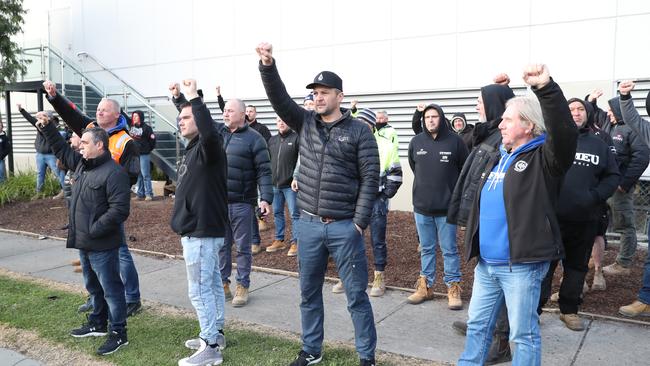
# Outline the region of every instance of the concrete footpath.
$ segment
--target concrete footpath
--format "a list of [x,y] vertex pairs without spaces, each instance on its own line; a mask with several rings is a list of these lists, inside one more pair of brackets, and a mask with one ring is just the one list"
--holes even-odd
[[[452,321],[467,319],[466,311],[451,311],[446,308],[446,298],[441,298],[418,305],[410,305],[405,302],[408,293],[390,289],[382,298],[371,298],[377,329],[379,350],[440,362],[456,363],[464,345],[464,339],[451,328]],[[588,328],[582,332],[567,330],[555,314],[545,312],[542,316],[543,365],[646,365],[650,356],[646,341],[650,333],[650,327],[639,323],[587,318]],[[226,318],[245,321],[300,334],[299,291],[298,280],[293,276],[253,272],[249,305],[237,309],[227,305]],[[0,268],[36,277],[81,286],[81,276],[73,272],[69,262],[79,257],[75,250],[66,249],[63,241],[48,239],[40,240],[28,236],[0,233]],[[156,258],[134,254],[136,265],[139,271],[141,292],[143,299],[185,308],[192,309],[187,294],[185,267],[182,260]],[[340,341],[353,345],[354,334],[344,295],[331,294],[332,284],[326,284],[323,291],[326,311],[325,328],[325,339]],[[6,357],[22,357],[8,354],[9,350],[0,350],[0,365],[29,364],[6,361]],[[622,304],[634,299],[621,299]]]

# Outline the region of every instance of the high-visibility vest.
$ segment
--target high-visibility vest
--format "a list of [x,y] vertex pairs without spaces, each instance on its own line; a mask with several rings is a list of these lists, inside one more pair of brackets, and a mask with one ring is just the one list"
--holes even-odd
[[[120,159],[124,152],[125,147],[128,141],[131,141],[132,139],[126,130],[121,130],[115,133],[114,133],[109,136],[109,149],[112,158],[116,163],[120,164]],[[86,128],[96,127],[95,123],[91,122]]]

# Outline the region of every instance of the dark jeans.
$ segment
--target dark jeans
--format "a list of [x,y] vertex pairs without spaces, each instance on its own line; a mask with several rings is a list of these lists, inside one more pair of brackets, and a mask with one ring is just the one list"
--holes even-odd
[[[645,304],[650,304],[650,248],[648,252],[644,267],[642,287],[639,292],[638,297],[639,301],[643,302]],[[650,239],[650,225],[648,228],[648,236]]]
[[88,317],[88,323],[103,326],[109,321],[111,330],[121,333],[126,332],[126,304],[124,290],[124,286],[120,277],[119,248],[103,251],[95,251],[79,250],[82,269],[85,286],[90,296],[94,306],[92,312]]
[[230,283],[229,278],[232,272],[232,245],[234,242],[236,250],[237,274],[236,279],[243,287],[248,288],[250,285],[250,275],[252,263],[251,242],[252,221],[257,221],[254,219],[253,206],[247,203],[232,203],[228,205],[230,226],[229,224],[226,228],[224,244],[219,251],[219,258],[220,270],[223,283]]
[[[582,302],[582,294],[583,286],[588,269],[588,264],[597,230],[597,221],[589,221],[587,222],[560,222],[561,235],[565,251],[565,257],[562,261],[563,267],[563,277],[559,293],[559,305],[561,313],[566,314],[577,314],[579,306]],[[551,262],[548,272],[542,283],[542,287],[538,309],[538,314],[541,314],[541,309],[546,303],[550,297],[553,276],[559,260],[556,260]]]
[[388,199],[384,200],[380,198],[376,198],[374,205],[370,225],[370,230],[372,243],[375,271],[384,271],[387,261],[386,232],[388,205]]
[[120,275],[124,284],[126,303],[135,303],[140,301],[139,278],[137,270],[134,263],[133,258],[126,243],[126,237],[123,223],[120,227],[122,236],[121,240],[121,244],[119,248],[119,259]]
[[329,255],[333,257],[340,277],[343,283],[348,303],[347,308],[351,316],[355,332],[355,345],[360,358],[367,359],[374,358],[377,338],[372,308],[366,290],[368,282],[367,263],[363,235],[359,233],[351,219],[335,221],[327,224],[321,222],[319,217],[302,213],[300,220],[300,243],[298,250],[299,273],[301,293],[301,301],[300,305],[301,315],[303,350],[309,353],[320,353],[324,336],[324,311],[322,289]]

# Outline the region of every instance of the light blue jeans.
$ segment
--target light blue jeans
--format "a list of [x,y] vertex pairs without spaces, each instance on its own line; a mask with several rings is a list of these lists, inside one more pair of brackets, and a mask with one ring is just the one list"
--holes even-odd
[[510,327],[510,341],[515,343],[515,350],[512,362],[512,366],[536,366],[541,365],[541,339],[537,309],[542,282],[549,268],[549,261],[525,264],[499,265],[489,265],[480,260],[474,271],[474,283],[468,313],[467,333],[465,347],[457,365],[484,365],[492,339],[493,330],[502,304],[505,299]]
[[216,343],[219,330],[223,329],[225,320],[225,296],[219,269],[219,251],[224,243],[224,238],[199,238],[186,236],[181,238],[183,249],[183,255],[186,265],[188,288],[188,294],[192,304],[196,311],[200,329],[199,336],[209,344]]
[[56,164],[56,158],[54,154],[48,154],[36,153],[36,164],[37,174],[36,191],[41,192],[44,182],[47,169],[48,165],[50,169],[59,180],[62,189],[64,185],[65,171],[59,170]]
[[414,213],[419,239],[421,246],[421,275],[426,277],[428,286],[432,286],[435,280],[436,262],[436,246],[440,243],[444,264],[444,282],[448,287],[453,282],[461,282],[460,259],[456,242],[456,225],[447,223],[446,216],[430,216]]
[[137,188],[136,193],[138,197],[146,197],[145,196],[153,197],[153,194],[151,178],[150,154],[144,154],[139,156],[140,166],[140,173],[137,180],[136,186]]
[[292,190],[289,187],[285,188],[281,188],[273,187],[273,192],[274,196],[272,205],[274,214],[275,236],[275,240],[285,240],[285,215],[284,206],[286,202],[291,218],[291,242],[297,242],[297,226],[300,215],[297,205],[297,193]]

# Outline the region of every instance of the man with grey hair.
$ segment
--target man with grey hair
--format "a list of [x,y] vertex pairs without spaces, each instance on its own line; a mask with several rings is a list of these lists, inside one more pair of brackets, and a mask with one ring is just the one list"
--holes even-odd
[[[34,147],[36,151],[36,168],[37,172],[36,191],[35,199],[40,198],[42,189],[45,179],[46,172],[48,167],[59,180],[62,190],[54,198],[58,199],[63,198],[63,191],[65,172],[59,169],[56,165],[56,158],[52,152],[51,147],[39,129],[34,142]],[[36,118],[24,109],[21,104],[17,104],[18,110],[27,121],[34,126],[38,121],[51,120],[58,125],[58,118],[53,115],[52,111],[41,111],[36,114]]]
[[469,214],[465,239],[465,252],[469,259],[479,257],[474,276],[473,292],[469,307],[465,349],[459,360],[458,365],[480,365],[485,363],[497,315],[505,298],[510,326],[510,339],[515,345],[513,365],[541,365],[541,340],[537,310],[541,283],[549,267],[549,261],[561,258],[563,254],[559,225],[554,210],[564,175],[572,165],[575,155],[578,134],[565,98],[559,86],[550,77],[548,69],[545,65],[530,65],[524,69],[524,81],[531,86],[539,102],[533,97],[515,97],[508,102],[500,125],[502,143],[498,151],[490,154],[483,175],[488,178],[480,181],[480,195],[476,195]]
[[[115,101],[104,97],[98,105],[95,120],[80,111],[76,105],[57,92],[56,84],[47,79],[43,84],[48,100],[59,115],[76,134],[81,136],[85,128],[99,127],[105,130],[109,136],[109,143],[107,147],[113,160],[124,168],[129,177],[128,187],[136,183],[140,171],[139,152],[136,144],[128,134],[128,126],[126,120],[120,113],[119,104]],[[139,277],[132,257],[126,242],[126,237],[123,224],[119,226],[120,240],[120,272],[126,293],[127,309],[127,316],[131,316],[141,309],[141,300],[139,286]],[[85,307],[86,311],[89,307],[89,301]]]
[[94,308],[82,326],[71,331],[70,335],[76,338],[109,335],[104,343],[96,352],[100,355],[109,355],[128,344],[126,325],[127,321],[127,306],[124,287],[120,274],[120,249],[123,223],[128,218],[130,209],[130,190],[128,174],[111,157],[109,149],[109,136],[103,128],[92,127],[85,130],[81,137],[79,152],[74,151],[66,142],[49,119],[44,119],[36,125],[43,133],[57,158],[61,160],[63,165],[75,170],[75,183],[72,187],[72,193],[69,212],[69,228],[66,248],[78,248],[86,290],[89,292]]
[[[250,275],[252,264],[251,240],[255,206],[258,198],[258,186],[260,191],[259,216],[263,217],[271,213],[270,205],[273,201],[272,183],[269,153],[266,142],[263,137],[249,126],[245,118],[246,105],[241,99],[230,99],[225,105],[223,113],[224,123],[216,123],[218,131],[223,136],[228,166],[227,172],[228,180],[228,203],[229,225],[226,229],[224,244],[219,253],[220,268],[226,300],[232,299],[232,306],[239,307],[246,305],[249,297]],[[237,269],[237,284],[234,298],[230,289],[230,278],[232,271],[232,248],[233,242],[237,251],[236,255]],[[180,106],[187,102],[185,96],[174,88],[170,87],[173,97],[172,101],[180,112]]]

